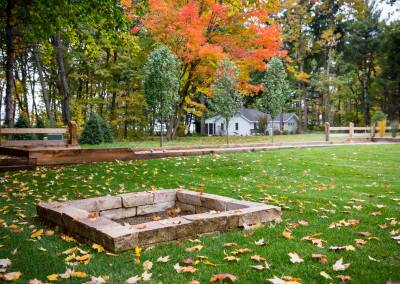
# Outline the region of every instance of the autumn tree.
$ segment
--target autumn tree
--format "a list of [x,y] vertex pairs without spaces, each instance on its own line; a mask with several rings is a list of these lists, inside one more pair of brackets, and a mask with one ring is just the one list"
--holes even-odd
[[227,144],[229,144],[229,127],[230,119],[235,116],[237,112],[243,105],[243,95],[240,94],[239,87],[239,71],[233,62],[228,59],[220,60],[214,78],[211,89],[212,93],[212,96],[209,101],[211,111],[212,111],[221,117],[225,120],[226,130]]
[[261,86],[252,86],[248,84],[249,74],[251,70],[257,69],[261,71],[265,69],[265,60],[269,60],[273,55],[285,55],[279,49],[281,45],[281,36],[279,26],[273,23],[268,16],[276,10],[278,1],[242,1],[222,2],[218,0],[173,1],[153,0],[148,0],[148,11],[139,17],[134,11],[136,6],[142,9],[142,5],[138,6],[132,5],[132,1],[126,0],[124,4],[131,17],[142,22],[139,26],[133,29],[133,33],[148,33],[156,41],[161,42],[170,47],[171,51],[177,55],[182,61],[179,76],[179,98],[173,106],[172,114],[169,118],[167,133],[167,138],[171,140],[175,136],[188,96],[199,91],[210,93],[210,84],[216,68],[218,60],[227,56],[240,67],[239,81],[242,92],[248,94],[259,90]]
[[173,111],[173,107],[178,98],[179,82],[178,71],[180,67],[180,63],[176,55],[172,53],[168,47],[163,45],[159,47],[150,54],[149,60],[145,67],[145,72],[143,85],[145,97],[148,106],[152,111],[156,118],[157,117],[161,126],[160,137],[160,147],[163,147],[163,125],[167,117],[170,116]]

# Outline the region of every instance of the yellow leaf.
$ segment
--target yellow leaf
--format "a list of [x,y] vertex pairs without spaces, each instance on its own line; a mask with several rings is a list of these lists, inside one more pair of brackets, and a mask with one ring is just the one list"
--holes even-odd
[[327,279],[332,279],[326,272],[322,271],[321,270],[320,275],[326,278]]
[[47,275],[47,279],[51,281],[57,281],[59,276],[58,274],[53,274],[48,276]]
[[0,274],[0,278],[1,278],[7,281],[15,281],[19,279],[19,277],[23,274],[20,272],[10,272],[12,273],[8,273],[3,275]]
[[142,252],[142,248],[140,248],[137,246],[135,250],[136,254],[136,256],[138,256],[139,258],[140,254],[141,250]]
[[73,275],[73,277],[82,278],[87,277],[87,274],[84,272],[75,272]]
[[102,246],[97,244],[93,244],[92,248],[97,249],[98,252],[100,252],[104,251],[104,247],[102,247]]
[[42,235],[43,231],[43,229],[40,229],[40,230],[36,232],[31,235],[31,238],[35,238]]

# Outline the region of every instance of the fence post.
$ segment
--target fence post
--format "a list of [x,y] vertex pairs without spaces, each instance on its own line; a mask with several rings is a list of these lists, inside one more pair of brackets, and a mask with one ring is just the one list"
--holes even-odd
[[76,122],[74,121],[70,121],[69,134],[70,132],[70,144],[73,145],[77,145],[77,129]]
[[325,125],[325,141],[330,141],[330,126],[329,122],[326,122]]
[[370,134],[371,138],[374,138],[376,133],[376,127],[375,123],[372,123],[371,126],[371,133]]
[[354,125],[351,121],[349,127],[349,138],[353,138],[354,136]]

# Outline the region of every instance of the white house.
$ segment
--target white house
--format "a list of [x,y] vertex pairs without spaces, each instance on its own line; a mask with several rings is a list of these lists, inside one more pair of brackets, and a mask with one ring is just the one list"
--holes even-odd
[[[239,135],[246,136],[253,135],[258,133],[259,118],[266,115],[265,113],[255,109],[247,109],[243,109],[230,119],[229,124],[229,135]],[[227,130],[225,119],[219,116],[213,117],[205,120],[205,129],[206,135],[226,135],[226,128]],[[283,120],[284,130],[291,132],[296,132],[299,119],[294,113],[283,113]],[[279,131],[280,127],[280,114],[274,118],[273,128]],[[271,128],[272,122],[270,115],[268,115],[268,128]]]

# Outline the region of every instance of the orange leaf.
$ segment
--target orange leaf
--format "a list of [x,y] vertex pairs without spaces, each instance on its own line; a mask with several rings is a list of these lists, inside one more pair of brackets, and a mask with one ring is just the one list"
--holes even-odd
[[146,225],[142,225],[140,226],[136,226],[136,229],[142,229],[146,228]]
[[233,282],[235,282],[236,278],[236,276],[229,274],[220,274],[216,275],[213,275],[213,276],[210,281],[212,282],[215,281],[219,280],[222,284],[222,281],[227,278],[228,278]]
[[283,235],[285,238],[291,239],[295,238],[291,235],[291,232],[286,232],[288,231],[284,230]]

